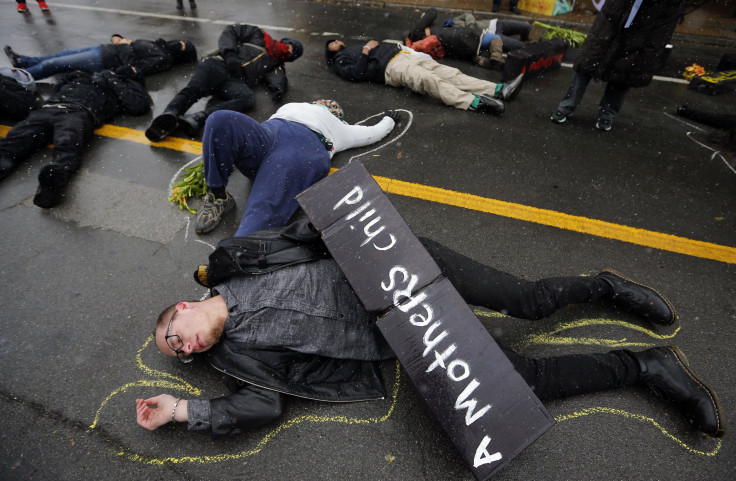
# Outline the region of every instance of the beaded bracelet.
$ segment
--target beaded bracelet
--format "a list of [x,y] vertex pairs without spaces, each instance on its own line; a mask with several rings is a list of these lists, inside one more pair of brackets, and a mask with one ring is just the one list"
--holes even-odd
[[181,399],[182,398],[177,398],[173,405],[173,407],[171,415],[171,421],[174,422],[175,420],[175,411],[179,402]]

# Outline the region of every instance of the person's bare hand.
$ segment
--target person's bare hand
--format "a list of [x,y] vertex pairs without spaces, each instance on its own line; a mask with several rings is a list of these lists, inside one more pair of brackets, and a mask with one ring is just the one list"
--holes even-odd
[[171,420],[171,414],[176,398],[167,394],[164,394],[146,399],[136,399],[137,424],[149,430],[154,430],[167,423]]
[[379,46],[379,42],[375,40],[371,40],[364,45],[368,46],[371,50],[377,48],[375,47]]

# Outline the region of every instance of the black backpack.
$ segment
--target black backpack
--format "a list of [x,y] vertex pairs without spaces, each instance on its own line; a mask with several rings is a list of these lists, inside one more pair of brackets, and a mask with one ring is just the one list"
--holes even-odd
[[251,274],[265,274],[292,265],[330,257],[329,253],[319,234],[308,219],[302,219],[283,227],[264,230],[253,233],[245,237],[235,237],[223,239],[209,257],[209,265],[200,265],[194,273],[194,280],[205,287],[212,287],[233,276]]

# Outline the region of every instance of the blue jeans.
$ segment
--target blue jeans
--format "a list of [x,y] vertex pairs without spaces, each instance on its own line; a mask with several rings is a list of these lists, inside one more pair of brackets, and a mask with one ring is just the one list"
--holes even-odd
[[[599,105],[599,119],[611,121],[615,120],[620,112],[626,97],[629,87],[610,83],[608,83]],[[567,115],[571,115],[580,103],[591,78],[587,75],[575,72],[565,95],[557,109]]]
[[62,50],[53,54],[39,57],[23,56],[20,59],[20,65],[32,75],[35,80],[43,79],[56,74],[80,70],[88,72],[95,72],[103,69],[101,50],[100,45]]
[[206,120],[203,137],[204,173],[209,188],[226,186],[234,167],[253,181],[243,217],[235,237],[245,236],[256,231],[286,225],[299,206],[294,196],[328,175],[330,165],[329,153],[316,134],[300,124],[280,119],[269,120],[261,123],[242,113],[225,110],[219,110],[212,113]]

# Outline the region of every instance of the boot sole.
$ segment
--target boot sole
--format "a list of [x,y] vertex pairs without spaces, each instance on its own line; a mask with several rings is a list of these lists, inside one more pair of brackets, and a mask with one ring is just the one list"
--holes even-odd
[[173,133],[176,129],[179,123],[176,115],[172,114],[163,114],[153,119],[150,127],[145,131],[145,135],[151,142],[159,142]]
[[644,288],[649,289],[654,292],[663,300],[670,310],[672,314],[671,318],[662,321],[654,320],[651,322],[664,326],[669,326],[675,323],[679,318],[674,307],[667,298],[653,287],[643,284],[628,278],[612,268],[606,268],[601,271],[601,273],[610,273],[626,281]]
[[716,412],[716,416],[718,425],[716,432],[712,434],[706,433],[713,437],[721,438],[725,435],[726,429],[726,423],[722,414],[723,410],[719,397],[711,388],[697,377],[689,368],[689,362],[683,351],[677,346],[670,346],[666,347],[672,352],[678,362],[690,378],[697,384],[707,393]]

